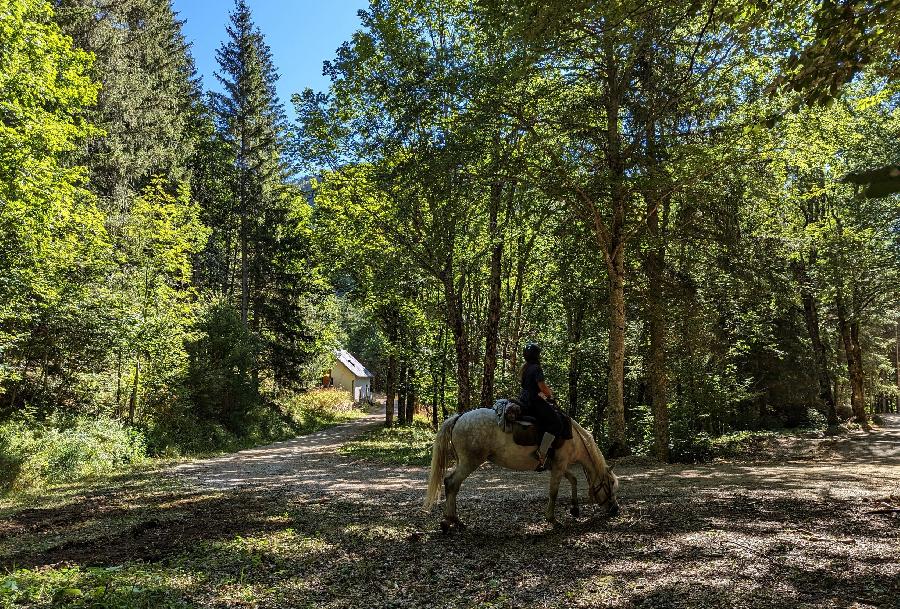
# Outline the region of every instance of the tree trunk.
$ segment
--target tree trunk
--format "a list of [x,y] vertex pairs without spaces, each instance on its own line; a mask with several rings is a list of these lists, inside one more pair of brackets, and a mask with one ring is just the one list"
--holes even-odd
[[895,369],[897,394],[895,397],[894,413],[900,413],[900,321],[898,321],[895,327]]
[[414,420],[416,401],[416,396],[414,383],[415,381],[415,372],[411,365],[409,366],[407,371],[406,388],[406,421],[408,425],[413,425]]
[[618,247],[612,252],[610,264],[610,290],[609,367],[608,396],[607,412],[609,423],[609,439],[608,456],[614,458],[630,454],[626,444],[626,434],[624,412],[624,378],[625,332],[624,273],[624,252],[622,247]]
[[444,286],[448,322],[453,333],[456,354],[458,390],[457,395],[457,408],[460,413],[467,411],[471,403],[471,386],[469,366],[470,358],[468,339],[463,318],[462,307],[462,287],[457,290],[453,280],[452,272],[448,269],[444,273],[442,279]]
[[407,424],[407,411],[406,407],[407,393],[407,371],[408,369],[405,361],[401,363],[400,368],[398,386],[397,415],[398,421],[398,425],[403,426]]
[[244,326],[248,328],[249,310],[249,270],[248,247],[248,223],[246,214],[243,214],[241,220],[241,236],[240,240],[241,244],[241,319]]
[[838,318],[841,336],[845,351],[848,367],[848,374],[851,390],[851,405],[856,419],[864,428],[868,429],[868,421],[865,408],[864,383],[864,373],[862,363],[861,347],[859,341],[859,321],[855,315],[852,319],[848,319],[846,307],[839,291],[836,298]]
[[648,222],[650,245],[646,261],[646,270],[648,282],[648,308],[650,343],[649,364],[649,392],[654,425],[654,455],[659,460],[666,463],[669,459],[669,417],[667,399],[666,338],[665,305],[663,291],[665,264],[665,253],[659,230],[659,206],[650,198]]
[[[835,398],[832,389],[832,382],[828,369],[828,362],[824,344],[821,339],[818,311],[812,288],[812,284],[805,264],[802,260],[795,265],[795,271],[800,287],[801,297],[804,309],[804,317],[813,352],[813,358],[819,389],[819,398],[826,406],[829,427],[836,427],[839,422],[836,410]],[[810,265],[816,261],[816,253],[814,249],[810,253]]]
[[397,358],[395,354],[391,354],[389,358],[386,385],[386,417],[385,424],[387,428],[393,426],[394,404],[396,385],[397,363]]
[[568,401],[568,413],[573,418],[577,418],[579,402],[578,387],[578,383],[581,371],[580,360],[580,355],[577,350],[573,348],[570,354],[569,360],[568,383],[569,390]]
[[488,312],[485,327],[485,343],[484,372],[481,395],[481,407],[491,407],[494,400],[494,382],[497,360],[499,329],[501,314],[501,279],[503,248],[503,242],[498,233],[498,216],[503,191],[502,184],[496,183],[491,186],[489,218],[490,233],[493,243],[490,265],[489,295]]
[[[625,85],[619,80],[618,59],[615,48],[610,44],[603,50],[607,59],[607,73],[605,77],[607,87],[606,102],[606,128],[607,160],[611,183],[611,215],[608,233],[595,226],[600,244],[604,247],[610,287],[609,352],[609,371],[607,412],[609,423],[608,433],[609,441],[608,455],[613,458],[630,454],[626,442],[624,403],[625,312],[624,291],[625,265],[625,225],[629,194],[625,184],[625,154],[623,150],[620,121],[621,101],[624,95]],[[594,215],[599,218],[599,210],[594,209]]]
[[431,408],[432,428],[437,430],[439,421],[438,414],[438,389],[439,387],[437,371],[432,367],[431,382],[432,380],[432,397]]
[[133,380],[133,385],[131,395],[129,399],[129,410],[128,421],[129,425],[133,425],[135,420],[136,412],[138,404],[138,397],[140,377],[140,358],[136,358]]
[[442,331],[441,350],[441,369],[440,392],[440,397],[441,415],[444,422],[448,417],[448,413],[446,405],[446,392],[447,370],[446,337]]
[[578,387],[582,369],[581,360],[580,344],[582,336],[582,327],[585,311],[584,301],[576,299],[571,304],[567,312],[567,331],[569,346],[568,389],[568,412],[571,417],[577,418],[579,406],[579,396]]

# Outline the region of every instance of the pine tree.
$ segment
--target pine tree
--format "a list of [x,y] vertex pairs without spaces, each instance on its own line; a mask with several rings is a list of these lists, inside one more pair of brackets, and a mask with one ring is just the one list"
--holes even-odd
[[252,308],[258,308],[259,293],[251,296],[253,279],[260,280],[260,244],[265,228],[266,212],[276,205],[284,175],[281,140],[285,114],[274,90],[278,77],[272,61],[271,52],[259,30],[253,22],[249,8],[244,0],[237,0],[227,29],[228,39],[216,53],[221,72],[216,74],[226,93],[213,96],[221,130],[233,150],[236,170],[237,231],[240,272],[240,308],[243,324],[250,325]]
[[237,295],[242,324],[263,340],[265,361],[260,361],[255,374],[264,368],[272,371],[275,382],[294,382],[302,366],[310,362],[320,350],[312,328],[316,321],[309,311],[316,309],[325,293],[310,264],[309,211],[305,197],[298,187],[289,183],[283,155],[286,119],[275,88],[278,77],[270,51],[244,0],[237,0],[227,30],[228,38],[216,54],[221,69],[217,76],[225,92],[213,95],[213,103],[221,136],[230,148],[233,165],[229,173],[233,176],[231,205],[218,205],[218,217],[210,221],[215,233],[213,239],[224,254],[224,262],[218,266],[225,275],[220,280],[228,297]]
[[191,122],[199,91],[193,61],[170,0],[56,0],[58,21],[78,46],[95,54],[94,75],[102,84],[98,104],[91,118],[105,133],[93,139],[85,151],[85,162],[90,167],[91,187],[104,201],[111,214],[108,224],[121,225],[127,221],[126,215],[132,201],[150,183],[153,176],[163,176],[173,181],[185,179],[186,164],[192,150]]

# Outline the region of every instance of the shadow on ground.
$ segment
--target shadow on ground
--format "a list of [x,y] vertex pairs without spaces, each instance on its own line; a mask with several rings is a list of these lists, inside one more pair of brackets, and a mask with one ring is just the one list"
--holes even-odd
[[346,431],[322,434],[311,443],[288,443],[246,455],[202,462],[178,470],[179,479],[190,483],[158,485],[158,475],[71,495],[63,505],[12,511],[0,517],[1,568],[118,567],[131,579],[152,577],[160,583],[154,602],[198,606],[329,607],[897,607],[900,590],[900,517],[873,509],[900,493],[893,427],[870,438],[878,446],[866,462],[866,439],[844,439],[844,455],[823,463],[718,464],[624,469],[622,477],[622,514],[611,520],[590,506],[580,520],[565,516],[568,487],[562,488],[558,528],[542,523],[546,478],[484,467],[463,488],[459,504],[469,529],[450,537],[437,532],[438,512],[425,513],[419,508],[426,471],[419,468],[391,468],[350,461],[333,454]]

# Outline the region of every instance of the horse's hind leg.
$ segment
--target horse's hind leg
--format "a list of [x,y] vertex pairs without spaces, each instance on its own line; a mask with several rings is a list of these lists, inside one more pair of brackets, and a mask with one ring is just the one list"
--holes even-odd
[[563,473],[565,477],[571,485],[572,491],[572,507],[570,511],[571,515],[576,518],[579,516],[580,512],[578,501],[577,484],[577,477],[567,470]]
[[554,523],[556,522],[555,511],[556,502],[562,477],[567,471],[561,468],[554,468],[551,472],[551,476],[548,503],[546,513],[546,517],[549,522]]
[[455,524],[462,529],[463,525],[458,517],[457,510],[456,498],[462,483],[477,467],[466,460],[461,459],[452,473],[445,477],[444,481],[446,497],[444,513],[444,519],[441,525],[442,529],[446,531],[451,525]]

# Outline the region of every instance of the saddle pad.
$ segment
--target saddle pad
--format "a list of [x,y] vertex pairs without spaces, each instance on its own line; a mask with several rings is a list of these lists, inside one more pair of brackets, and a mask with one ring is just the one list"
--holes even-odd
[[[536,423],[535,419],[531,417],[525,416],[516,421],[512,427],[513,440],[517,445],[526,446],[538,446],[543,435],[543,432]],[[572,431],[571,418],[563,413],[562,416],[562,434],[554,440],[553,445],[554,450],[560,448],[564,442],[572,438]]]

